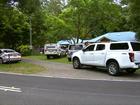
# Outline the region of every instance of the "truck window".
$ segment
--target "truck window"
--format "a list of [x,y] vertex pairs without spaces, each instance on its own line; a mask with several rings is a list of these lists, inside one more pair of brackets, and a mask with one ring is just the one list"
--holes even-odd
[[140,43],[132,42],[131,41],[131,45],[133,49],[133,51],[140,51]]
[[80,50],[84,47],[81,45],[76,45],[75,48],[75,50]]
[[47,49],[51,48],[55,48],[57,46],[46,46],[46,48],[49,48]]
[[110,50],[127,50],[129,48],[128,43],[112,43],[110,46]]
[[85,50],[86,51],[93,51],[95,46],[96,45],[92,45],[88,46]]
[[69,48],[69,50],[81,50],[83,47],[83,45],[70,45]]
[[75,45],[70,45],[69,48],[69,50],[75,50]]
[[103,44],[98,44],[96,50],[96,51],[103,50],[105,49],[105,45]]

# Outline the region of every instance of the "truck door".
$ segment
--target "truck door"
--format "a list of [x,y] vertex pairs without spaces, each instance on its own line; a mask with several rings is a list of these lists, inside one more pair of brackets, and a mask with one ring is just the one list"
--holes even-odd
[[89,65],[93,59],[94,54],[93,56],[93,54],[95,45],[89,45],[85,50],[84,48],[83,53],[81,57],[84,64],[88,64]]
[[94,56],[95,60],[93,61],[95,65],[99,66],[103,66],[105,61],[106,54],[105,47],[106,47],[105,44],[97,44],[96,48],[94,52]]

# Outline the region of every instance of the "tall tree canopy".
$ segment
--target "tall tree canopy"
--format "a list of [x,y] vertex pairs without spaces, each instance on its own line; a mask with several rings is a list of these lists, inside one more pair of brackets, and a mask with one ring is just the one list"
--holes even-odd
[[58,40],[75,38],[78,40],[74,43],[77,43],[79,38],[82,39],[89,39],[103,34],[108,32],[123,31],[127,31],[132,30],[140,33],[140,17],[139,13],[140,9],[139,4],[140,6],[140,0],[121,0],[120,3],[115,3],[114,0],[0,0],[0,47],[4,46],[5,47],[15,48],[23,44],[29,44],[29,29],[30,23],[29,19],[31,20],[32,26],[33,45],[38,47],[43,45],[48,42],[57,42]]
[[132,29],[137,32],[138,32],[139,39],[140,37],[140,0],[129,0],[130,12],[130,17],[132,24]]

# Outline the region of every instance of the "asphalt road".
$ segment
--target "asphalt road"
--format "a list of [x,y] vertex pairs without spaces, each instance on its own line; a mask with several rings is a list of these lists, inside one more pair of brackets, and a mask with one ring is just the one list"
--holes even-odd
[[69,79],[41,77],[31,76],[16,75],[4,74],[0,74],[0,105],[140,105],[140,82],[132,82],[124,81],[126,82],[120,81],[112,81],[92,80],[87,80]]

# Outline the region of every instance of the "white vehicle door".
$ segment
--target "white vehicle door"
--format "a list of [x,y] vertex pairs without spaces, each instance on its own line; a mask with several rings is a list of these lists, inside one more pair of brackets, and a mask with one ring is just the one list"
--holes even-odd
[[96,48],[94,52],[94,59],[96,59],[92,62],[96,65],[99,66],[104,66],[106,55],[105,46],[106,48],[105,44],[97,44]]
[[93,54],[95,45],[89,45],[88,47],[84,49],[82,54],[81,57],[83,64],[87,64],[90,65],[92,60],[93,60],[93,58],[94,54],[93,56],[94,52]]

